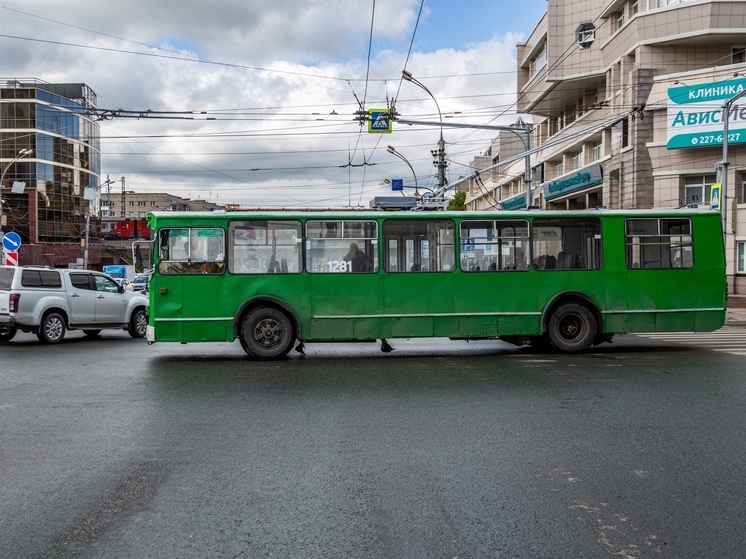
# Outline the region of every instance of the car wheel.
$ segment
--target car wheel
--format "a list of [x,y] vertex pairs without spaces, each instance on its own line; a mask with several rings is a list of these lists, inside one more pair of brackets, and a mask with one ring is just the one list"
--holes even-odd
[[294,328],[288,316],[282,311],[273,307],[257,307],[248,314],[244,320],[241,328],[239,337],[242,347],[250,357],[262,360],[272,360],[284,357],[291,350],[295,337]]
[[94,338],[98,336],[100,334],[101,330],[95,330],[97,329],[92,330],[88,329],[90,330],[83,330],[84,334],[88,337],[90,338]]
[[14,328],[0,328],[0,342],[8,342],[12,340],[15,336],[18,331]]
[[130,320],[128,331],[131,337],[136,338],[141,338],[145,337],[148,323],[146,312],[142,309],[138,309],[133,314]]
[[43,343],[50,344],[55,344],[61,342],[64,337],[66,330],[65,321],[61,314],[54,312],[44,315],[37,334],[38,339]]
[[575,303],[567,303],[561,305],[553,312],[548,324],[547,335],[550,343],[556,350],[566,353],[574,353],[582,351],[591,346],[597,334],[597,322],[594,315],[587,306]]

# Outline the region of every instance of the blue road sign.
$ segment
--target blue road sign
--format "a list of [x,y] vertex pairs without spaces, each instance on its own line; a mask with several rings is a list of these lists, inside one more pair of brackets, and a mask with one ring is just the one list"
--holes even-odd
[[3,236],[2,241],[3,248],[8,251],[13,252],[18,250],[22,243],[21,239],[18,233],[12,232],[8,232]]
[[403,179],[393,179],[391,182],[392,187],[392,191],[403,191]]
[[389,109],[385,108],[380,108],[376,109],[369,109],[368,124],[368,133],[391,133],[393,128],[393,121],[390,116]]

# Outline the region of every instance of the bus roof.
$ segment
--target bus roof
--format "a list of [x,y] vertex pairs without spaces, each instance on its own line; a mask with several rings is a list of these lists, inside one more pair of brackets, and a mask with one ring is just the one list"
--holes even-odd
[[250,210],[228,211],[221,210],[213,211],[160,211],[150,212],[149,218],[157,221],[163,219],[167,221],[175,220],[252,219],[287,219],[291,218],[320,219],[402,219],[443,218],[494,219],[498,216],[503,219],[546,217],[563,217],[632,216],[636,217],[653,216],[680,216],[698,214],[720,215],[719,210],[713,210],[708,204],[695,207],[665,208],[622,210],[611,210],[603,208],[576,210],[527,210],[505,211],[498,210],[488,211],[394,211],[356,210],[352,209],[334,210]]

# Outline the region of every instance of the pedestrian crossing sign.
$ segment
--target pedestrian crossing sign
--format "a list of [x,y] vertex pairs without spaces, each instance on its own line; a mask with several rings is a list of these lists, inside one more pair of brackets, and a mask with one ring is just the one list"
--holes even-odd
[[393,128],[393,121],[391,118],[390,113],[388,108],[378,108],[374,109],[369,109],[368,128],[368,133],[381,133],[379,134],[391,133]]
[[715,210],[719,210],[720,208],[721,189],[722,187],[721,183],[715,183],[711,185],[711,208]]

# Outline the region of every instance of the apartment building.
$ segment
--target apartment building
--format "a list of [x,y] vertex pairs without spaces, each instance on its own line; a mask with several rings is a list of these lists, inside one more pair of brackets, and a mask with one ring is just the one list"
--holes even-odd
[[143,193],[127,190],[120,192],[102,192],[100,198],[100,215],[102,219],[112,218],[139,219],[147,218],[148,212],[155,211],[215,211],[226,207],[204,200],[183,198],[167,193]]
[[532,118],[531,145],[541,149],[530,155],[530,181],[527,185],[524,161],[514,157],[516,138],[502,132],[472,165],[474,171],[505,162],[467,183],[467,202],[471,209],[499,208],[505,210],[534,206],[544,209],[675,207],[690,204],[710,204],[712,184],[724,184],[725,197],[720,204],[725,209],[729,285],[732,293],[746,291],[746,211],[738,208],[746,199],[746,100],[742,110],[735,100],[729,107],[729,133],[723,146],[724,106],[746,89],[746,2],[739,0],[547,0],[547,10],[525,43],[517,45],[517,110]]

